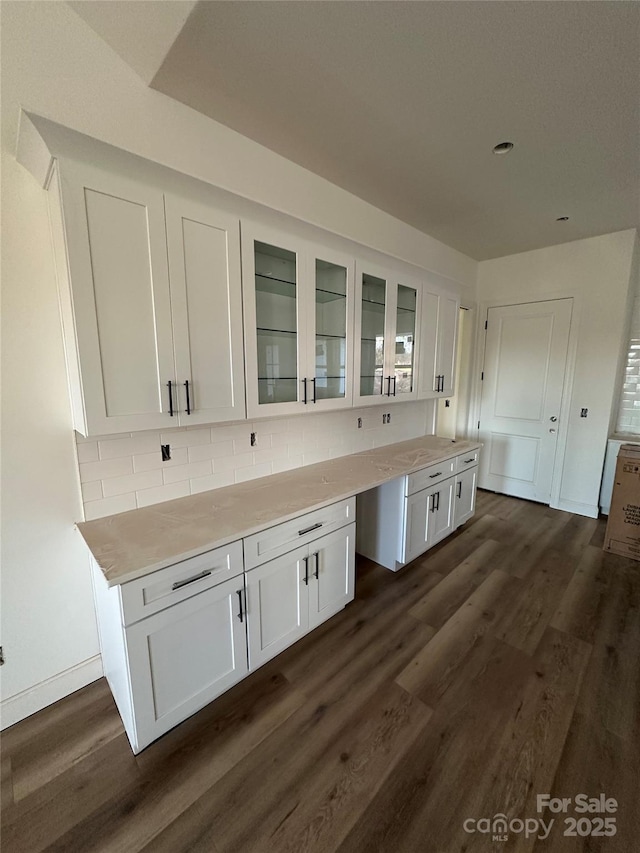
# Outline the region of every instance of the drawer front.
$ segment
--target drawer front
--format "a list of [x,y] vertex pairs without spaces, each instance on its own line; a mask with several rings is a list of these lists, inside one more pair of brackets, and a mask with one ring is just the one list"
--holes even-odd
[[408,475],[406,479],[406,489],[405,494],[409,496],[421,490],[429,487],[455,474],[455,466],[456,462],[455,458],[451,458]]
[[456,457],[456,473],[463,471],[479,464],[479,453],[481,452],[477,449]]
[[273,527],[244,539],[245,570],[248,570],[280,556],[329,532],[355,521],[355,496],[348,499],[301,516]]
[[242,541],[237,541],[228,545],[183,561],[122,585],[121,592],[123,622],[125,626],[171,606],[207,589],[215,586],[243,572]]

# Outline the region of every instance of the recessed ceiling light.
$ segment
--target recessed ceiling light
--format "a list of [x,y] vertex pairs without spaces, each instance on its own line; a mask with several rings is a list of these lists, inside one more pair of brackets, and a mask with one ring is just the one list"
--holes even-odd
[[567,216],[561,216],[557,218],[556,221],[560,222],[569,220],[569,217]]
[[505,154],[511,151],[514,147],[514,143],[507,141],[496,144],[493,149],[493,154]]

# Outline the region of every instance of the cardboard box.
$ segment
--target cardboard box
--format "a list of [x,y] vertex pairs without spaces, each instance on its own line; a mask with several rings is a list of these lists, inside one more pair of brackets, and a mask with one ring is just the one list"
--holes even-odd
[[617,459],[611,505],[605,537],[604,550],[636,560],[640,560],[640,445],[625,444],[620,446]]

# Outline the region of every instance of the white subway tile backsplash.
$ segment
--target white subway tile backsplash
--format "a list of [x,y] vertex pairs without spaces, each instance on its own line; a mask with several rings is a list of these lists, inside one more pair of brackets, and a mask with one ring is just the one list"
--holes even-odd
[[84,502],[94,501],[102,499],[103,495],[102,486],[102,481],[94,481],[81,484],[82,497]]
[[161,433],[161,443],[166,444],[170,444],[172,448],[191,447],[191,446],[209,444],[211,443],[211,428],[204,428],[179,430],[164,432]]
[[188,460],[188,448],[171,448],[171,459],[167,461],[163,461],[160,449],[152,453],[146,453],[139,455],[133,455],[133,461],[134,471],[139,472],[157,469],[162,470],[166,468],[187,464]]
[[121,458],[83,463],[79,465],[81,482],[87,482],[97,480],[105,480],[112,477],[122,476],[133,472],[133,466],[132,459],[130,456]]
[[160,486],[153,488],[135,492],[135,498],[138,508],[186,496],[190,493],[189,480],[179,482]]
[[204,460],[210,460],[219,457],[233,455],[234,443],[231,439],[226,441],[221,441],[205,445],[199,445],[188,448],[188,458],[190,462],[196,462]]
[[96,441],[89,441],[77,445],[78,457],[78,463],[84,463],[99,461],[98,444]]
[[272,466],[270,462],[252,466],[252,468],[240,468],[235,471],[235,482],[238,483],[272,474]]
[[161,485],[163,481],[162,471],[156,470],[129,474],[121,477],[110,478],[103,481],[103,492],[105,497],[109,497],[122,494],[133,493],[139,490]]
[[[114,435],[87,439],[77,435],[77,448],[86,518],[95,518],[257,478],[422,435],[430,402],[417,402],[392,407],[393,419],[390,425],[382,426],[382,411],[377,407],[246,422]],[[162,462],[160,444],[170,444],[172,459]],[[634,394],[627,417],[640,419],[640,410],[633,409]],[[257,433],[257,445],[252,449],[250,443],[251,432]],[[363,418],[363,428],[357,429],[358,417]],[[626,383],[633,385],[635,379],[628,378]]]
[[127,511],[136,508],[136,500],[134,494],[125,494],[99,500],[85,502],[84,507],[86,520],[90,520]]
[[195,478],[190,481],[191,494],[194,494],[231,485],[235,482],[233,471],[217,474],[211,474],[207,476]]
[[203,461],[195,462],[164,469],[162,473],[164,483],[168,484],[199,477],[202,477],[212,473],[212,464],[211,460],[205,460]]

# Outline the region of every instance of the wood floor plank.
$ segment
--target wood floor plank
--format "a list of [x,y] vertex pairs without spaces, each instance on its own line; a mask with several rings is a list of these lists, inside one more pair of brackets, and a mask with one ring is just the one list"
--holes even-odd
[[601,611],[605,605],[610,581],[610,576],[604,565],[604,554],[602,550],[587,544],[557,608],[550,622],[550,626],[591,643],[600,620]]
[[499,548],[499,543],[494,540],[485,539],[467,557],[407,611],[412,616],[436,628],[440,628],[446,622],[493,570],[492,558]]
[[486,664],[472,680],[451,690],[435,710],[423,738],[411,750],[367,808],[338,849],[342,853],[387,853],[392,850],[401,853],[423,850],[444,851],[464,850],[469,838],[463,831],[463,819],[474,816],[470,809],[485,767],[498,747],[508,720],[517,711],[520,692],[533,672],[533,661],[527,655],[493,638],[488,638]]
[[[476,657],[473,653],[477,648],[480,640],[492,627],[506,602],[517,597],[522,582],[503,572],[494,571],[485,580],[450,618],[427,645],[412,659],[396,679],[396,683],[412,694],[418,696],[426,705],[435,707],[449,688],[458,678],[469,678],[469,667],[475,665]],[[484,644],[480,651],[480,666],[483,662]]]
[[14,804],[13,789],[13,785],[11,759],[7,754],[0,757],[0,810],[3,810]]
[[577,558],[549,549],[540,559],[536,572],[524,579],[520,598],[513,608],[505,609],[496,625],[496,635],[511,645],[533,654],[555,612],[558,603],[565,591],[575,571]]

